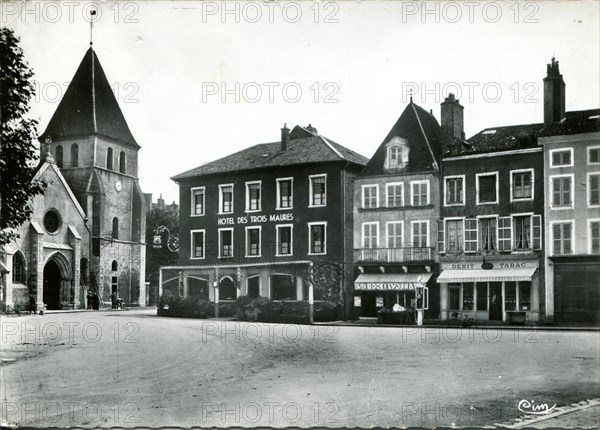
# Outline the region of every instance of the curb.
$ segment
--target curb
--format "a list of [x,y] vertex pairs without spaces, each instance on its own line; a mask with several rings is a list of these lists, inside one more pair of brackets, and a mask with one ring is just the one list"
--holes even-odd
[[420,326],[412,325],[401,325],[381,324],[342,322],[316,322],[312,325],[336,326],[357,327],[380,328],[399,328],[426,329],[430,328],[443,329],[470,330],[480,329],[481,330],[528,330],[551,331],[581,331],[600,332],[600,327],[578,326],[527,326],[505,325],[476,325],[469,327],[452,326],[436,324],[434,325],[424,325]]

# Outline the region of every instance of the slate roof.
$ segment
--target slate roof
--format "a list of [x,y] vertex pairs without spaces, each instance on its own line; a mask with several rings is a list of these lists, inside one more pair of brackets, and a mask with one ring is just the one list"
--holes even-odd
[[296,126],[289,134],[288,150],[282,151],[280,142],[276,142],[259,144],[174,176],[170,179],[175,181],[200,176],[225,173],[305,164],[322,163],[337,161],[347,161],[363,167],[367,163],[368,159],[353,151],[316,133],[307,127]]
[[62,138],[73,137],[92,134],[99,134],[139,148],[139,146],[132,135],[97,56],[91,46],[86,53],[44,133],[38,139],[43,143],[48,135],[55,140]]
[[497,127],[492,127],[482,130],[467,140],[465,145],[463,145],[462,151],[459,155],[463,155],[479,153],[485,153],[510,150],[537,146],[537,135],[543,127],[543,123],[516,125]]
[[542,130],[539,135],[541,137],[587,133],[598,132],[600,131],[600,109],[592,109],[588,110],[566,112],[565,117],[562,121],[549,125]]
[[424,109],[413,103],[412,99],[396,122],[359,176],[374,176],[391,173],[384,168],[386,155],[386,144],[395,136],[408,140],[408,144],[410,148],[407,167],[400,171],[404,173],[431,171],[435,171],[439,165],[441,149],[441,128],[435,117]]
[[[487,153],[519,149],[537,147],[539,137],[575,134],[596,132],[600,131],[600,109],[590,109],[592,110],[574,111],[566,112],[563,120],[545,127],[543,123],[516,125],[496,127],[490,127],[480,131],[464,142],[462,150],[458,156],[481,153]],[[445,153],[444,157],[449,158],[453,156]]]

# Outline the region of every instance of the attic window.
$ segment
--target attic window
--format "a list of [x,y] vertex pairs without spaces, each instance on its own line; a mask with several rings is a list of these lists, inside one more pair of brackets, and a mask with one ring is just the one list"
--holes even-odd
[[271,154],[268,153],[266,153],[261,155],[264,157],[267,157]]
[[593,115],[589,117],[589,120],[600,119],[600,115]]
[[492,130],[487,130],[481,133],[485,135],[490,134],[494,134],[498,131],[494,129]]
[[396,136],[391,139],[387,144],[386,158],[385,163],[385,168],[401,168],[405,167],[408,162],[409,150],[408,141]]

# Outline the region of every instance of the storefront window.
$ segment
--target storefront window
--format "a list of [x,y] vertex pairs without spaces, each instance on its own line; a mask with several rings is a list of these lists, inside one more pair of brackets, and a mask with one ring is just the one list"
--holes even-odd
[[531,310],[530,300],[531,294],[531,283],[527,281],[519,282],[519,310],[524,311]]
[[460,284],[450,284],[449,287],[449,304],[450,310],[460,310],[460,288],[461,288]]
[[472,283],[463,283],[463,310],[473,310],[474,308],[474,284]]
[[511,281],[507,281],[505,284],[505,311],[512,311],[516,310],[516,282]]
[[487,282],[479,282],[476,284],[477,292],[477,310],[487,310],[488,308],[487,286]]

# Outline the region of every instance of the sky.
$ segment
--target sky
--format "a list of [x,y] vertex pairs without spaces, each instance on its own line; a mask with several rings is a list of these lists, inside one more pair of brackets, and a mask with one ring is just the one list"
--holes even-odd
[[161,193],[168,203],[179,200],[178,186],[170,177],[258,143],[279,141],[281,126],[312,125],[323,135],[370,158],[410,101],[408,97],[440,119],[440,104],[450,91],[457,95],[464,108],[466,137],[488,127],[543,122],[543,81],[547,64],[555,55],[566,83],[566,111],[600,108],[600,3],[596,1],[513,1],[427,2],[375,1],[319,2],[119,1],[15,2],[0,0],[0,25],[14,29],[35,75],[37,92],[29,116],[39,119],[42,134],[90,44],[89,10],[97,9],[93,32],[93,45],[132,132],[140,146],[139,173],[141,189],[157,198]]

